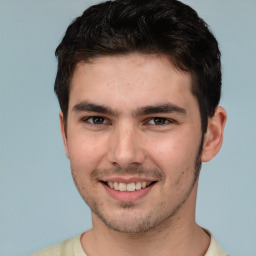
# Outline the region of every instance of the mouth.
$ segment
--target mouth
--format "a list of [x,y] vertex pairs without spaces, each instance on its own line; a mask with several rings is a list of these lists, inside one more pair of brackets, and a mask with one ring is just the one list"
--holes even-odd
[[153,185],[157,181],[150,181],[152,182],[146,181],[142,181],[126,183],[122,182],[112,181],[102,181],[102,183],[103,183],[110,188],[116,191],[125,192],[133,192],[141,190]]

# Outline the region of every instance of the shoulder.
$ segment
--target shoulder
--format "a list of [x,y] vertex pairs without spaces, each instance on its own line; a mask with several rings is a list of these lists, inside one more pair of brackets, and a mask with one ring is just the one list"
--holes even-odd
[[225,252],[224,252],[215,239],[212,234],[208,231],[206,232],[210,235],[211,239],[209,247],[205,255],[206,256],[230,256]]
[[71,256],[73,255],[72,248],[72,239],[67,239],[69,240],[65,240],[58,244],[53,245],[45,248],[34,253],[28,256],[64,256],[68,255]]
[[62,241],[61,243],[50,246],[36,252],[28,256],[74,256],[78,255],[87,256],[84,254],[79,254],[75,253],[76,251],[81,250],[80,239],[80,237],[81,235],[76,236],[76,237]]

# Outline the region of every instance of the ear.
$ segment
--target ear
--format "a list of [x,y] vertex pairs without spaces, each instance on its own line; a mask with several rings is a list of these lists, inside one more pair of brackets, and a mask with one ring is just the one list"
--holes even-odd
[[211,160],[219,151],[221,147],[223,140],[223,135],[225,124],[226,124],[227,116],[225,109],[222,107],[218,106],[215,111],[215,113],[213,117],[208,119],[208,124],[207,131],[204,136],[204,142],[201,159],[202,162],[206,162]]
[[67,142],[67,136],[66,132],[64,119],[63,114],[61,111],[59,114],[60,123],[61,133],[62,137],[65,150],[66,155],[69,159],[69,152]]

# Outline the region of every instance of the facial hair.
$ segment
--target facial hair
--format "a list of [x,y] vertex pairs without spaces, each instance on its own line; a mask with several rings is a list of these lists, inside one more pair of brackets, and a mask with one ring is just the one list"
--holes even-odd
[[[85,184],[78,180],[75,169],[71,166],[72,174],[74,181],[79,192],[81,196],[94,214],[99,217],[106,226],[112,230],[124,233],[134,234],[143,233],[149,231],[158,227],[169,219],[176,215],[176,214],[182,206],[188,199],[196,183],[197,183],[201,168],[201,157],[203,145],[203,136],[194,162],[193,178],[187,190],[179,204],[167,214],[163,217],[160,213],[152,222],[153,211],[149,213],[143,218],[139,218],[135,215],[133,219],[133,223],[138,223],[132,227],[125,227],[122,225],[118,225],[115,220],[112,220],[106,216],[104,212],[101,208],[101,204],[99,202],[88,196],[90,188],[87,188]],[[125,177],[125,175],[135,175],[136,177],[147,178],[151,180],[156,180],[160,181],[165,179],[165,174],[161,170],[155,169],[149,169],[137,167],[127,169],[117,168],[110,169],[97,169],[93,170],[89,178],[93,181],[97,180],[99,182],[103,180],[107,180],[108,177],[115,176],[120,176]],[[129,210],[135,208],[136,203],[132,202],[119,202],[118,204],[120,208]]]

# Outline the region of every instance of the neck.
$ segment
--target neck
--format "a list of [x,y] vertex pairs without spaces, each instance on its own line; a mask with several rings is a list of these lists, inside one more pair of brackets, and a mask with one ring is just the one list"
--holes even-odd
[[196,256],[203,256],[209,247],[210,239],[208,235],[195,222],[195,217],[194,210],[191,214],[191,202],[195,202],[196,192],[196,187],[187,202],[179,209],[174,216],[162,223],[158,227],[143,233],[131,234],[123,233],[115,231],[107,227],[98,217],[93,214],[93,228],[82,235],[81,242],[83,247],[88,256],[101,255],[108,256],[119,255],[126,256],[130,255],[149,256],[153,255],[164,256],[181,256],[185,255]]

